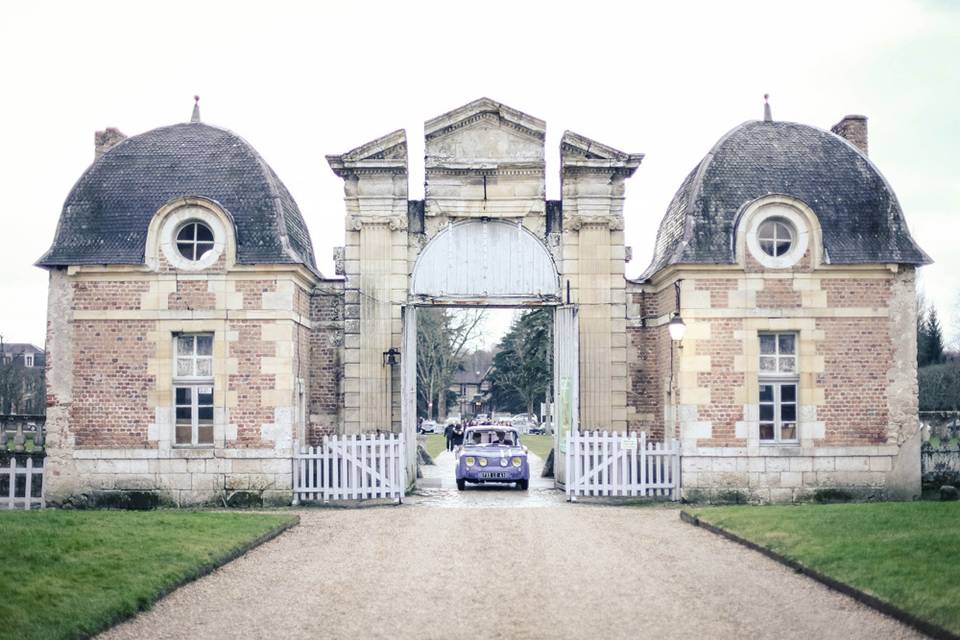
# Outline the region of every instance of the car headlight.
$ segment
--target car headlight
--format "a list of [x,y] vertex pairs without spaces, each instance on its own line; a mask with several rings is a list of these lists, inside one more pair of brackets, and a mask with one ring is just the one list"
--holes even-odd
[[516,456],[512,458],[512,463],[514,467],[520,467],[522,463],[522,461],[521,457],[517,456]]
[[476,463],[476,459],[473,457],[466,457],[465,462],[467,466],[474,466]]
[[500,462],[500,466],[505,467],[508,465],[508,460],[505,458],[501,458]]
[[483,467],[487,466],[488,462],[486,458],[480,456],[479,460],[479,464],[482,468]]

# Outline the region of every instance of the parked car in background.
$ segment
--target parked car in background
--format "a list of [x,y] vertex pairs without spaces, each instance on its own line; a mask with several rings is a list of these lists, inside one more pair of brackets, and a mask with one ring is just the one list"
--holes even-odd
[[553,432],[552,423],[546,422],[533,426],[529,429],[528,433],[531,435],[544,435]]
[[519,432],[515,428],[499,426],[479,426],[466,428],[463,445],[457,449],[456,479],[458,490],[464,490],[468,482],[474,484],[499,483],[514,483],[522,490],[528,490],[530,474],[526,448],[521,444]]
[[419,429],[421,433],[437,433],[439,428],[437,422],[433,420],[425,420],[421,422]]
[[538,421],[535,415],[531,414],[516,414],[511,421],[512,426],[522,433],[530,433],[530,430],[537,427]]

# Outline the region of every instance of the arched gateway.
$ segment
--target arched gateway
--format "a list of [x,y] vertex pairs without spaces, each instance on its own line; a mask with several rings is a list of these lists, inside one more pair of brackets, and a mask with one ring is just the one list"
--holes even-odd
[[[681,441],[682,493],[697,500],[736,492],[762,502],[806,499],[821,489],[841,489],[855,495],[911,498],[920,488],[914,269],[930,261],[912,240],[895,194],[867,155],[866,118],[850,115],[829,131],[770,118],[743,123],[724,136],[682,182],[662,221],[650,267],[636,280],[625,279],[624,184],[643,159],[566,131],[560,145],[561,199],[545,199],[544,121],[484,98],[425,122],[425,198],[409,201],[406,134],[399,130],[327,161],[345,185],[345,243],[336,251],[337,277],[327,279],[317,270],[306,222],[287,189],[256,151],[234,133],[201,123],[197,109],[190,121],[126,138],[114,129],[100,133],[96,158],[67,197],[52,246],[37,264],[49,270],[46,498],[53,503],[105,493],[145,491],[180,505],[246,494],[245,499],[287,505],[295,494],[317,492],[302,451],[332,434],[349,436],[355,482],[375,475],[354,444],[356,433],[414,431],[417,309],[429,305],[539,306],[551,309],[555,319],[554,385],[558,430],[643,431],[652,442]],[[393,434],[378,441],[390,444],[391,496],[403,495],[399,441]],[[682,315],[687,334],[675,341],[667,327],[675,313]],[[409,447],[407,478],[414,478],[413,446]]]
[[557,413],[556,443],[577,423],[577,384],[578,374],[577,315],[574,305],[561,306],[562,296],[559,275],[553,258],[545,244],[520,222],[482,218],[452,222],[429,241],[420,253],[412,272],[409,303],[403,312],[404,350],[401,390],[403,432],[411,439],[416,435],[416,390],[417,308],[421,306],[442,305],[551,307],[554,311],[554,388],[567,390],[555,405]]
[[[627,427],[626,281],[622,210],[624,182],[639,166],[642,156],[623,153],[567,131],[561,144],[563,201],[545,200],[544,122],[485,98],[425,122],[425,200],[407,202],[406,136],[400,130],[328,161],[344,180],[348,220],[343,273],[345,277],[344,430],[350,432],[388,424],[413,436],[416,419],[416,308],[423,305],[547,306],[553,309],[555,320],[555,380],[559,432],[583,422],[600,429],[623,430]],[[400,345],[401,366],[385,369],[382,354]]]

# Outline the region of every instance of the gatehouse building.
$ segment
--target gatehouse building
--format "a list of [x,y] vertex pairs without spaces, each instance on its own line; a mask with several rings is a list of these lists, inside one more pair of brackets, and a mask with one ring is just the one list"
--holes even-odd
[[92,494],[145,490],[177,505],[211,501],[242,490],[275,505],[291,502],[294,449],[331,434],[404,432],[408,478],[415,478],[417,312],[436,305],[547,308],[554,314],[554,394],[558,483],[564,481],[564,435],[579,430],[635,431],[681,444],[682,490],[688,498],[711,500],[734,494],[756,501],[803,501],[826,489],[871,497],[910,498],[920,492],[919,424],[917,420],[915,270],[930,260],[912,240],[895,193],[868,157],[866,118],[848,115],[830,131],[772,119],[744,122],[722,137],[682,182],[662,220],[650,265],[639,279],[626,278],[624,187],[644,158],[567,131],[560,144],[561,198],[545,198],[545,122],[486,98],[426,121],[424,200],[409,200],[407,133],[396,131],[326,160],[344,185],[344,243],[334,252],[335,274],[318,271],[307,225],[292,195],[258,152],[235,133],[202,122],[196,108],[192,120],[127,138],[113,129],[97,133],[96,158],[67,196],[51,248],[37,263],[49,271],[47,358],[47,495],[54,502]]

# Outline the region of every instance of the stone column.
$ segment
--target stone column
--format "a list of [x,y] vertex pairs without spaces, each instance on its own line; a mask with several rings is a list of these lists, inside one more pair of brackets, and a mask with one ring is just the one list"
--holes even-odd
[[626,154],[568,131],[564,134],[561,144],[561,175],[563,224],[561,284],[570,283],[571,301],[579,306],[580,320],[580,424],[583,429],[625,430],[627,426],[626,282],[624,273],[626,253],[623,234],[624,181],[634,173],[643,158],[641,154]]
[[407,154],[405,131],[399,130],[342,155],[326,157],[335,174],[344,179],[346,214],[346,234],[344,254],[345,297],[344,318],[344,432],[351,433],[382,430],[399,430],[400,421],[398,372],[385,365],[383,354],[392,347],[401,348],[401,311],[408,290],[407,237]]

